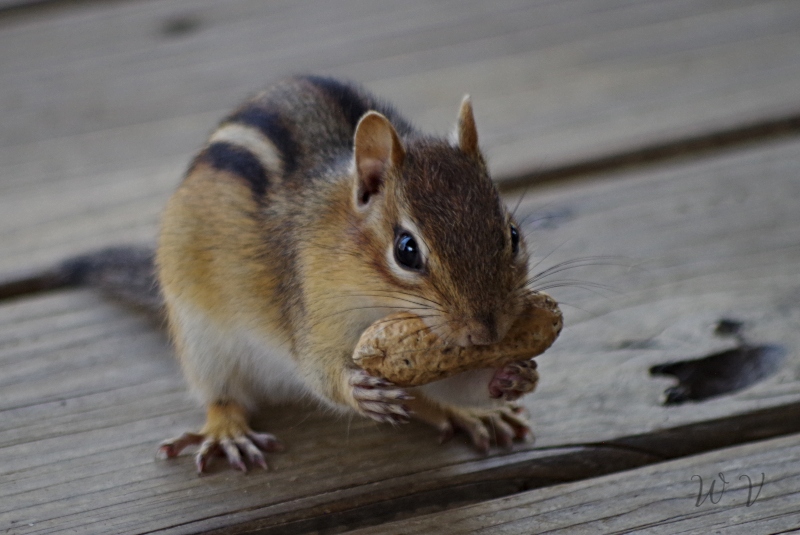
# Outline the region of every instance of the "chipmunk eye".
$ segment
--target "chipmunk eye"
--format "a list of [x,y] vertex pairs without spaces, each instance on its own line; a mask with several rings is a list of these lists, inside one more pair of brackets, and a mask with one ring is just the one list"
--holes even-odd
[[517,228],[512,224],[510,226],[510,230],[512,250],[512,254],[515,255],[518,253],[519,247],[519,234]]
[[402,231],[396,234],[395,243],[395,259],[400,266],[406,269],[417,271],[421,270],[423,266],[422,259],[417,242],[413,236],[408,231]]

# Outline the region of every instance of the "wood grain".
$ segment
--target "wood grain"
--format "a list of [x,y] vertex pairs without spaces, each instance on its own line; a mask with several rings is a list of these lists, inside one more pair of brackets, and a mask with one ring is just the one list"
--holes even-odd
[[[559,485],[431,515],[348,533],[357,534],[490,534],[558,534],[627,533],[676,534],[709,532],[752,535],[789,532],[797,528],[800,518],[796,505],[800,496],[800,435],[793,436],[742,446],[571,484]],[[709,497],[710,486],[716,479],[714,491]]]
[[[290,446],[287,453],[270,456],[273,472],[256,471],[245,476],[218,463],[210,475],[200,478],[194,472],[190,455],[171,461],[153,460],[159,440],[203,423],[201,411],[188,399],[165,340],[146,320],[107,303],[88,291],[72,291],[0,306],[0,523],[10,533],[49,533],[73,530],[91,533],[187,533],[251,523],[266,517],[271,525],[312,519],[329,523],[330,514],[413,494],[438,495],[451,479],[465,486],[507,487],[520,485],[494,472],[504,464],[503,456],[481,457],[457,442],[445,447],[436,447],[434,432],[416,425],[394,429],[297,406],[267,409],[257,426],[277,433]],[[541,479],[576,477],[599,466],[597,460],[585,456],[570,463],[572,470],[556,471],[545,462],[536,472]],[[518,462],[568,455],[572,458],[583,448],[567,448],[559,452],[517,451]],[[627,466],[627,456],[609,452],[604,467]]]
[[[517,190],[508,201],[516,210],[533,252],[537,284],[561,301],[567,325],[556,345],[538,360],[542,379],[538,391],[526,400],[538,441],[481,457],[461,437],[437,447],[435,432],[416,424],[390,428],[301,406],[265,407],[255,427],[276,433],[290,448],[269,458],[274,470],[241,475],[219,465],[208,477],[197,478],[188,454],[171,461],[153,460],[158,441],[202,424],[202,412],[186,391],[167,341],[155,322],[86,291],[63,291],[0,303],[0,531],[7,533],[297,533],[368,526],[546,486],[541,489],[388,527],[386,532],[441,532],[444,527],[499,533],[649,529],[668,533],[703,530],[749,533],[797,525],[797,435],[662,463],[666,459],[800,431],[800,212],[800,141],[789,139],[647,169],[594,175],[588,180]],[[472,93],[481,139],[498,180],[583,162],[764,124],[787,124],[800,113],[800,5],[790,0],[654,0],[623,4],[610,0],[461,2],[275,1],[154,0],[146,2],[53,2],[48,8],[0,12],[0,245],[0,274],[38,269],[75,252],[124,241],[153,242],[159,213],[191,156],[215,122],[241,97],[286,74],[312,71],[351,77],[393,101],[426,131],[447,131],[463,92]],[[703,357],[736,347],[742,341],[714,333],[722,319],[740,321],[746,342],[781,347],[786,355],[777,372],[742,390],[700,402],[664,407],[663,393],[674,381],[649,375],[651,365]],[[722,470],[733,483],[719,504],[695,508],[696,472],[708,482]],[[739,472],[767,478],[758,502],[745,508]]]
[[121,241],[151,240],[161,208],[189,160],[218,119],[242,97],[289,73],[315,71],[354,78],[388,98],[427,131],[446,132],[452,124],[462,93],[472,93],[482,142],[498,179],[797,113],[800,108],[800,67],[796,52],[800,44],[800,5],[789,0],[727,2],[664,0],[619,4],[614,1],[529,2],[522,0],[491,2],[368,2],[364,0],[273,2],[250,0],[213,1],[155,0],[147,2],[84,2],[0,18],[0,115],[0,239],[4,245],[0,274],[45,265],[72,252]]
[[[201,424],[202,411],[188,398],[164,337],[147,320],[85,291],[62,292],[0,304],[0,524],[11,533],[49,533],[72,529],[86,533],[193,533],[204,529],[230,533],[261,529],[266,533],[289,533],[365,525],[442,508],[653,463],[669,457],[787,432],[800,432],[800,418],[790,417],[800,407],[799,272],[800,141],[790,141],[677,166],[605,177],[602,181],[530,191],[516,211],[534,249],[534,274],[567,259],[590,256],[592,265],[539,280],[540,288],[571,278],[616,287],[618,292],[595,287],[554,287],[547,290],[564,305],[566,327],[554,346],[539,359],[540,389],[526,400],[539,441],[482,457],[469,449],[461,437],[439,448],[433,431],[414,424],[391,429],[302,407],[268,408],[258,419],[256,428],[274,432],[290,446],[287,453],[270,457],[274,472],[243,475],[221,468],[203,479],[195,476],[189,455],[170,462],[152,460],[157,442]],[[788,356],[778,372],[746,389],[699,403],[666,407],[660,402],[669,380],[648,376],[652,364],[704,356],[731,347],[736,341],[713,334],[719,318],[741,319],[749,341],[785,346]],[[721,418],[734,418],[725,425],[702,427]]]
[[[741,399],[764,407],[782,398],[800,372],[796,359],[800,310],[795,306],[800,270],[800,250],[796,238],[800,221],[794,214],[800,193],[800,161],[790,154],[800,146],[796,141],[643,173],[634,172],[616,176],[614,181],[528,194],[519,211],[535,214],[525,227],[536,250],[534,273],[574,258],[609,254],[611,258],[589,259],[587,264],[620,263],[616,266],[592,265],[555,274],[536,283],[562,303],[566,325],[556,344],[538,360],[542,380],[530,406],[537,422],[566,417],[547,404],[566,390],[580,392],[583,410],[569,416],[576,433],[593,428],[581,440],[596,441],[598,425],[622,434],[639,432],[629,422],[648,422],[651,429],[683,423],[698,409],[692,404],[663,409],[663,390],[673,383],[668,379],[648,377],[649,367],[666,362],[707,356],[737,346],[734,339],[713,334],[718,320],[729,318],[744,321],[747,339],[757,344],[778,344],[789,352],[787,363],[780,372],[738,395],[709,400],[702,405],[704,417],[717,417],[732,412]],[[614,370],[607,382],[597,380],[598,370]],[[548,290],[548,286],[564,281],[569,285]]]
[[[642,2],[623,7],[612,1],[545,4],[510,0],[497,3],[369,3],[360,0],[320,3],[233,1],[222,7],[213,2],[166,1],[80,6],[4,28],[3,79],[12,89],[2,109],[7,120],[2,146],[16,147],[23,143],[229,109],[232,101],[289,72],[323,69],[355,77],[396,100],[426,127],[444,131],[451,125],[461,93],[471,91],[477,102],[483,138],[500,159],[513,158],[526,170],[545,161],[572,160],[577,150],[593,152],[608,144],[619,123],[623,146],[639,144],[642,134],[634,123],[666,133],[690,122],[706,130],[714,117],[727,124],[771,110],[778,113],[797,106],[797,61],[794,55],[800,11],[792,1],[712,3],[678,1]],[[574,141],[576,117],[586,126],[604,127],[602,140],[587,131]],[[61,91],[34,91],[44,81],[58,83]],[[185,33],[169,34],[177,19],[191,26]],[[660,121],[643,120],[645,115],[658,113]],[[539,136],[555,142],[545,148]]]

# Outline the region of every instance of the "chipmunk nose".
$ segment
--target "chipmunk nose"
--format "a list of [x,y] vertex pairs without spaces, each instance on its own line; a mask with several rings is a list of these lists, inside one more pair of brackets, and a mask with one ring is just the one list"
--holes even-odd
[[472,318],[466,322],[466,340],[469,345],[489,345],[499,341],[496,319],[493,315],[486,315],[479,318]]

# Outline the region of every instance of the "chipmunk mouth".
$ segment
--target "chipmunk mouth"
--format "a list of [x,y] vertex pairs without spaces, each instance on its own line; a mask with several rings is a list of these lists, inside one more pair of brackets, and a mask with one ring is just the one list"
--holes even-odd
[[492,345],[501,342],[511,327],[513,318],[504,313],[486,313],[482,315],[460,316],[453,316],[445,314],[438,315],[421,316],[428,329],[435,334],[448,345],[461,347],[482,346]]
[[[479,346],[492,345],[500,341],[502,337],[498,328],[498,324],[496,316],[492,314],[485,314],[485,315],[463,319],[453,322],[449,337],[455,345],[462,347]],[[501,333],[505,335],[505,330]]]

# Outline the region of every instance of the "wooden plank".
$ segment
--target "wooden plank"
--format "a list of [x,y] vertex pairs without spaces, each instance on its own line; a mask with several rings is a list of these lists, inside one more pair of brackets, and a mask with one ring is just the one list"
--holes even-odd
[[[156,530],[172,533],[188,533],[236,524],[266,516],[287,521],[381,500],[405,494],[411,484],[417,492],[436,490],[445,479],[493,467],[500,459],[482,459],[462,446],[435,447],[434,433],[417,425],[396,429],[379,427],[366,421],[334,418],[329,414],[298,407],[270,409],[266,426],[290,445],[288,453],[271,456],[272,471],[243,475],[223,468],[207,477],[197,478],[188,455],[174,461],[153,461],[157,442],[189,425],[198,426],[203,416],[186,395],[164,339],[144,319],[110,305],[86,290],[30,299],[0,307],[0,487],[0,524],[11,533],[48,533],[73,530],[90,533],[138,533]],[[552,453],[518,452],[529,460]],[[572,465],[586,467],[585,460]]]
[[[363,524],[364,510],[377,512],[370,520],[416,509],[425,511],[436,505],[519,491],[526,486],[548,484],[651,462],[659,457],[617,447],[583,446],[538,450],[525,448],[484,459],[457,445],[435,447],[431,431],[414,426],[393,430],[358,421],[344,421],[298,407],[271,409],[265,424],[291,444],[288,453],[271,457],[274,472],[243,475],[223,470],[204,478],[194,477],[190,459],[185,456],[176,462],[152,461],[154,446],[163,437],[188,424],[199,425],[201,416],[186,396],[162,338],[143,319],[102,302],[89,292],[71,292],[7,305],[0,310],[2,385],[0,439],[0,525],[9,526],[10,533],[47,533],[70,529],[93,533],[138,533],[156,530],[172,533],[192,533],[198,530],[263,527],[274,533],[296,533],[300,527],[331,526],[331,518]],[[346,514],[350,508],[360,508],[359,515]],[[564,433],[569,435],[570,424],[564,421]],[[747,427],[758,430],[758,421]]]
[[[2,82],[10,91],[0,106],[6,120],[1,146],[18,149],[19,145],[149,122],[166,127],[164,120],[208,112],[224,113],[236,99],[287,73],[320,69],[357,78],[403,106],[424,127],[442,131],[452,123],[454,103],[465,90],[474,93],[483,136],[501,174],[575,159],[643,143],[643,135],[655,141],[797,109],[798,64],[793,54],[800,12],[792,2],[735,2],[722,7],[709,2],[649,2],[620,6],[615,2],[540,4],[510,0],[488,6],[476,1],[470,4],[373,4],[369,10],[362,0],[301,5],[246,1],[228,2],[224,9],[211,3],[170,1],[85,6],[3,28]],[[158,33],[179,17],[196,21],[195,31],[178,40]],[[191,150],[210,126],[200,121],[197,134],[180,145],[163,147],[159,155]],[[42,91],[43,79],[58,86],[60,91]]]
[[57,261],[83,251],[114,243],[135,242],[155,243],[160,213],[183,173],[185,163],[182,158],[171,163],[125,170],[113,174],[95,175],[59,181],[50,185],[7,191],[0,195],[1,214],[0,239],[4,252],[0,261],[0,271],[6,275],[27,268],[44,268]]
[[[398,102],[426,127],[442,131],[452,122],[454,104],[465,90],[475,94],[484,139],[497,160],[499,174],[566,160],[642,143],[642,136],[667,138],[797,109],[798,63],[794,55],[800,11],[792,1],[714,3],[679,0],[620,5],[616,2],[535,3],[510,0],[488,6],[481,2],[459,3],[368,4],[361,0],[320,3],[262,3],[246,0],[226,3],[224,9],[211,2],[171,1],[85,6],[4,27],[2,83],[10,89],[0,108],[7,120],[2,146],[15,147],[25,143],[213,111],[223,113],[233,100],[286,73],[318,69],[353,76]],[[183,38],[170,39],[162,32],[179,17],[197,22]],[[58,84],[59,91],[42,91],[42,81]]]
[[[635,269],[595,266],[565,272],[542,281],[543,285],[563,278],[611,285],[611,291],[575,287],[552,290],[567,311],[565,333],[539,365],[543,378],[532,409],[538,418],[557,419],[563,416],[547,404],[567,390],[580,391],[585,407],[580,416],[569,415],[576,432],[588,431],[581,440],[597,440],[594,427],[601,422],[615,433],[637,433],[635,422],[649,421],[652,429],[686,422],[697,408],[691,404],[666,410],[657,403],[669,380],[647,378],[647,369],[660,363],[709,355],[735,347],[737,340],[713,335],[716,322],[727,317],[744,321],[748,338],[755,343],[783,345],[790,354],[787,366],[776,375],[746,391],[745,395],[721,398],[703,403],[704,417],[717,417],[736,410],[740,401],[764,403],[781,398],[800,371],[793,362],[797,341],[793,341],[799,317],[793,301],[798,291],[797,220],[794,214],[800,186],[796,177],[800,161],[780,156],[798,148],[797,141],[651,172],[616,175],[620,181],[582,184],[580,188],[552,188],[551,193],[532,190],[519,210],[541,216],[553,215],[549,229],[545,220],[530,233],[539,258],[545,257],[538,270],[575,258],[596,255],[618,256],[622,264],[636,265]],[[613,384],[596,381],[597,369],[615,369]]]
[[[68,9],[49,9],[36,16],[0,18],[0,113],[4,118],[0,134],[0,238],[4,245],[0,273],[45,264],[70,252],[125,239],[136,240],[152,236],[157,214],[192,154],[215,123],[237,100],[268,82],[297,71],[315,71],[353,77],[395,102],[425,129],[442,132],[450,128],[461,93],[472,92],[480,130],[496,176],[503,178],[652,144],[797,113],[800,108],[800,66],[795,52],[800,44],[800,5],[790,0],[727,2],[675,0],[620,4],[613,0],[534,3],[525,1],[376,3],[359,0],[332,2],[261,2],[254,0],[210,1],[156,0],[149,2],[80,3]],[[118,189],[106,185],[116,180],[127,185]],[[56,206],[46,199],[71,199]]]
[[800,520],[797,504],[800,497],[800,436],[792,436],[755,443],[594,479],[541,489],[457,509],[348,533],[357,534],[453,534],[458,533],[518,535],[534,533],[543,534],[639,533],[664,534],[696,533],[757,534],[784,533],[796,530]]
[[[566,278],[615,285],[625,293],[604,297],[577,287],[554,288],[551,293],[565,303],[566,327],[555,347],[540,358],[541,388],[526,400],[539,441],[480,457],[459,438],[439,448],[432,431],[417,425],[388,428],[298,407],[269,409],[256,424],[287,441],[289,452],[271,457],[275,472],[243,475],[225,470],[197,479],[189,455],[172,462],[152,462],[154,447],[160,440],[201,423],[202,412],[187,398],[164,338],[139,316],[107,304],[89,291],[63,292],[0,305],[0,523],[15,533],[46,533],[69,529],[107,533],[189,533],[217,528],[227,533],[258,528],[272,534],[379,522],[402,511],[419,512],[647,464],[668,457],[780,433],[800,432],[800,338],[798,215],[800,141],[791,141],[677,166],[616,176],[576,186],[531,190],[518,209],[537,261],[534,272],[578,256],[617,255],[612,266],[595,265],[543,279],[545,285]],[[661,404],[662,392],[672,381],[648,376],[650,366],[674,360],[701,357],[737,346],[735,338],[714,335],[715,326],[722,317],[744,322],[744,335],[751,343],[783,346],[787,356],[777,372],[743,390],[700,402],[667,407]],[[726,424],[701,427],[718,418],[732,418]]]

